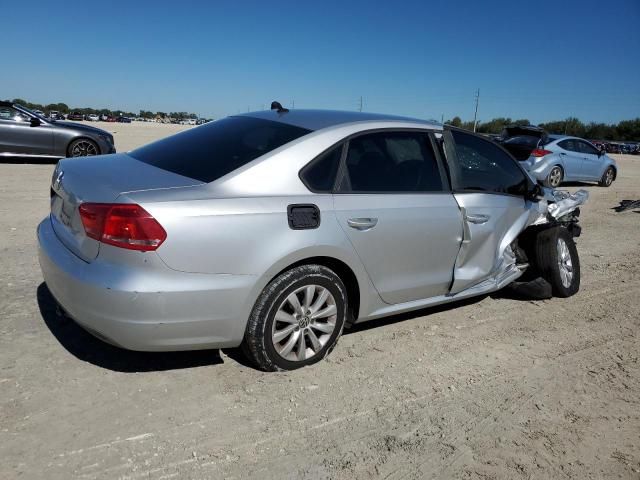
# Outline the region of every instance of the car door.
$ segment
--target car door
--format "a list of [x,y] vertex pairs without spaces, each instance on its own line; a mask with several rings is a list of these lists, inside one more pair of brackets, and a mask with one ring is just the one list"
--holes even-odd
[[454,195],[463,215],[463,238],[454,269],[453,281],[450,293],[455,294],[482,282],[488,279],[499,272],[503,262],[505,251],[524,227],[529,216],[525,196],[529,184],[525,173],[512,156],[496,144],[480,136],[459,130],[451,129],[444,132],[444,144]]
[[569,181],[582,180],[583,178],[582,165],[584,156],[575,139],[570,138],[561,141],[557,144],[560,149],[559,154],[563,163],[563,179]]
[[10,106],[0,106],[0,152],[5,154],[42,155],[51,155],[53,148],[53,137],[52,132],[48,125],[44,123],[36,126],[32,126],[30,116]]
[[462,238],[462,215],[448,186],[444,170],[434,151],[432,138],[424,131],[407,131],[389,130],[366,133],[350,138],[343,154],[337,187],[334,193],[334,208],[339,222],[362,262],[373,284],[385,302],[395,304],[433,297],[446,294],[451,284],[453,268]]
[[600,155],[597,149],[587,142],[582,140],[575,140],[583,156],[581,172],[581,177],[585,180],[597,181],[602,177],[604,164]]

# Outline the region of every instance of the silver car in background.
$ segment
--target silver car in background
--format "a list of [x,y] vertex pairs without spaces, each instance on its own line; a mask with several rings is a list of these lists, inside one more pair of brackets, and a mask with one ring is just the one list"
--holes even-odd
[[522,165],[534,179],[549,187],[556,188],[563,182],[579,181],[596,182],[601,186],[608,187],[612,184],[617,175],[617,166],[615,160],[608,156],[604,150],[598,150],[592,143],[580,138],[563,135],[548,135],[540,127],[526,126],[514,126],[506,128],[502,136],[498,141],[520,161]]
[[298,368],[322,360],[334,347],[344,328],[359,322],[493,292],[522,277],[542,278],[549,282],[556,296],[567,297],[579,291],[580,267],[574,237],[580,234],[577,206],[586,200],[586,193],[543,192],[508,152],[493,142],[469,132],[419,120],[375,114],[311,110],[288,111],[276,104],[272,111],[249,113],[212,122],[123,154],[60,161],[51,180],[51,213],[38,227],[40,263],[46,284],[65,312],[86,329],[109,343],[133,350],[182,350],[241,346],[259,368],[270,371]]
[[47,118],[20,105],[7,102],[0,102],[0,158],[32,158],[55,159],[70,157],[88,156],[115,153],[114,140],[110,133],[98,128],[75,123]]

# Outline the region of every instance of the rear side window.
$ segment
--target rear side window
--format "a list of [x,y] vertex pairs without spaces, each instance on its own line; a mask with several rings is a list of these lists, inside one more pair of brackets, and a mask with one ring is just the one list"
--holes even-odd
[[523,195],[527,187],[527,182],[524,174],[511,156],[493,142],[456,130],[452,130],[457,160],[455,190],[479,191]]
[[558,144],[561,148],[568,151],[579,152],[578,146],[577,146],[575,141],[571,139],[567,139],[560,142]]
[[204,182],[211,182],[265,154],[310,132],[310,130],[278,122],[248,117],[228,117],[155,142],[132,151],[128,154],[140,161],[177,174]]
[[358,193],[373,192],[431,192],[444,190],[436,159],[427,134],[418,132],[379,132],[356,137],[349,141],[346,159],[346,177],[341,182],[340,193],[352,192]]
[[326,152],[312,162],[302,170],[301,175],[304,182],[311,191],[319,192],[330,193],[333,189],[343,150],[343,143]]

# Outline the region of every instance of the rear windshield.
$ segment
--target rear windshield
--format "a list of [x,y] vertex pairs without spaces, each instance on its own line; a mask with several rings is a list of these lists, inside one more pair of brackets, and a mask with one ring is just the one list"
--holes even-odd
[[128,154],[140,161],[177,174],[204,182],[211,182],[265,154],[283,145],[307,134],[310,130],[278,122],[248,117],[227,117],[155,142],[132,151]]

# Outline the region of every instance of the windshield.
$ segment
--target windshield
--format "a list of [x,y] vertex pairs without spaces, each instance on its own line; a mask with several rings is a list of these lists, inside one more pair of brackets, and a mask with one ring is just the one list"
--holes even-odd
[[22,105],[18,104],[16,104],[20,109],[30,114],[31,115],[36,117],[42,120],[49,121],[51,121],[43,116],[43,115],[36,113],[33,111]]

